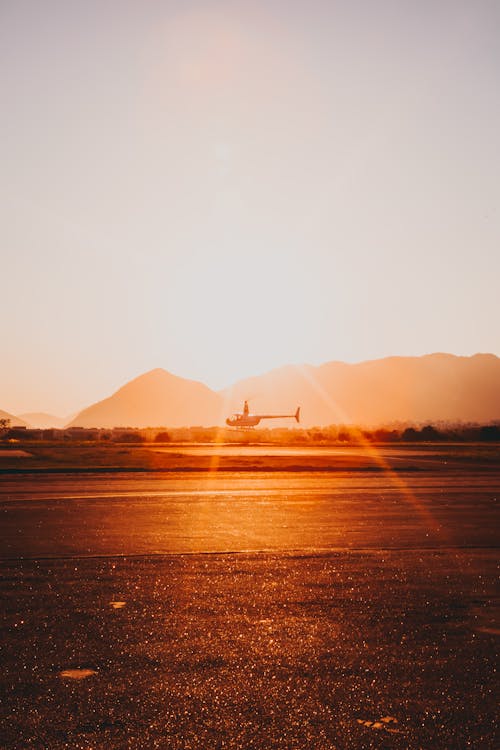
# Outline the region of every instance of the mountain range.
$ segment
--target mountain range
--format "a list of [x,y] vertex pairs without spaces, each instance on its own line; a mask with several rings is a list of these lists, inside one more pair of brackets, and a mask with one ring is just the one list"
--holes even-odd
[[221,399],[220,395],[201,383],[176,376],[158,367],[130,381],[109,397],[81,411],[72,421],[69,426],[102,427],[127,426],[131,427],[162,426],[174,427],[192,425],[217,425],[220,419]]
[[[490,354],[477,354],[468,358],[439,353],[416,357],[391,357],[353,364],[334,361],[317,366],[305,365],[288,365],[261,375],[242,380],[225,390],[216,392],[199,382],[182,378],[159,368],[143,374],[127,383],[110,396],[81,411],[65,426],[98,427],[164,427],[224,425],[226,416],[241,409],[245,399],[249,400],[251,412],[292,414],[300,404],[302,426],[320,426],[334,423],[357,424],[370,426],[398,422],[487,422],[500,419],[500,358]],[[59,418],[43,414],[24,414],[21,419],[6,414],[13,422],[62,426]],[[291,420],[274,420],[260,425],[277,426],[296,424]]]
[[19,426],[24,427],[28,426],[26,421],[10,413],[0,409],[0,419],[4,419],[9,421],[10,426],[15,427]]
[[[478,354],[471,357],[459,357],[447,354],[432,354],[420,357],[393,357],[354,364],[331,362],[316,367],[309,365],[290,365],[241,381],[221,392],[214,392],[201,383],[181,378],[161,369],[152,370],[129,382],[108,398],[85,409],[72,420],[71,425],[108,427],[124,425],[132,427],[159,426],[222,425],[227,415],[241,409],[244,400],[249,398],[251,410],[256,413],[292,413],[300,404],[302,426],[340,423],[374,425],[399,421],[405,422],[470,421],[485,422],[500,418],[500,358],[490,354]],[[277,420],[262,425],[293,424],[290,420],[282,422]]]
[[18,415],[23,421],[31,427],[39,429],[54,428],[62,428],[70,421],[71,417],[60,417],[50,414],[42,412],[31,412]]

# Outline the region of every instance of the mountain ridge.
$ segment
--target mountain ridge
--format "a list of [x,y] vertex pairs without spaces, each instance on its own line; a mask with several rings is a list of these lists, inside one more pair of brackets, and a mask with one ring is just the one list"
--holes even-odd
[[5,419],[10,421],[10,427],[28,427],[27,423],[21,418],[6,411],[0,409],[0,419]]
[[187,424],[215,424],[218,420],[221,407],[218,395],[201,382],[182,378],[161,368],[155,368],[127,382],[110,396],[84,409],[67,426],[96,427],[115,427],[119,426],[136,427],[150,427],[167,425],[172,427],[183,426]]
[[[466,356],[437,352],[417,357],[393,356],[354,363],[333,360],[319,365],[285,365],[261,374],[238,381],[226,389],[215,391],[199,381],[182,378],[162,368],[155,368],[133,378],[108,397],[87,407],[74,417],[68,426],[99,427],[212,426],[223,423],[228,413],[241,408],[243,400],[251,398],[251,409],[258,413],[289,412],[300,404],[303,427],[336,423],[376,425],[397,421],[416,422],[447,421],[489,421],[500,418],[500,359],[492,353],[478,353]],[[275,421],[272,426],[290,423]]]
[[30,428],[40,429],[53,428],[61,429],[65,427],[67,423],[71,420],[71,416],[63,417],[59,417],[55,415],[44,412],[28,412],[19,414],[19,418],[26,422]]

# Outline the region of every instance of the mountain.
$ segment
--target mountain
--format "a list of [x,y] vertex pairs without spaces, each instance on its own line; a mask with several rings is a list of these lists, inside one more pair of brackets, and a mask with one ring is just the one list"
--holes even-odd
[[332,361],[316,367],[309,365],[295,365],[279,368],[263,375],[240,381],[225,392],[232,407],[239,406],[244,398],[250,398],[251,411],[258,413],[269,411],[289,413],[301,405],[301,422],[305,426],[341,423],[375,425],[397,421],[411,422],[468,421],[486,422],[500,418],[500,358],[490,354],[477,354],[469,358],[439,353],[419,357],[393,357],[354,364]]
[[[242,408],[243,401],[249,398],[251,411],[257,413],[293,413],[300,404],[302,427],[337,423],[376,425],[394,422],[417,422],[460,421],[487,422],[500,418],[500,358],[490,354],[478,354],[471,357],[462,357],[446,354],[433,354],[420,357],[393,357],[354,364],[332,361],[316,367],[309,365],[290,365],[241,381],[218,394],[201,383],[184,379],[160,369],[153,370],[129,382],[108,398],[80,412],[69,426],[102,427],[125,426],[135,427],[156,426],[223,425],[226,416]],[[294,420],[263,421],[262,426],[295,425]]]
[[101,427],[127,426],[132,427],[161,426],[215,425],[221,422],[223,402],[220,396],[201,383],[176,376],[162,369],[155,369],[130,381],[108,398],[95,404],[80,412],[68,426]]
[[10,420],[10,427],[24,426],[28,426],[26,422],[22,419],[7,412],[0,409],[0,419],[6,419]]
[[24,413],[20,415],[20,418],[24,420],[30,427],[38,429],[55,428],[63,428],[68,423],[69,419],[68,417],[59,417],[42,412],[38,413]]

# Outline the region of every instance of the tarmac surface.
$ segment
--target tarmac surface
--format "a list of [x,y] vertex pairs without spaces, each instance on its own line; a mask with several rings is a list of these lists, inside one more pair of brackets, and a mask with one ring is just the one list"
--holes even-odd
[[475,449],[466,456],[437,448],[433,451],[383,452],[376,459],[361,452],[324,454],[325,471],[283,471],[269,459],[271,470],[215,471],[160,474],[11,474],[0,478],[0,590],[2,597],[0,748],[117,748],[482,748],[500,747],[497,721],[499,618],[498,565],[500,462]]

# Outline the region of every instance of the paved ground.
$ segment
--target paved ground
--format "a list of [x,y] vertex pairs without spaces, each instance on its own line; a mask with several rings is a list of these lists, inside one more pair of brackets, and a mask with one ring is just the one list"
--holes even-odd
[[495,748],[500,745],[496,720],[498,689],[498,501],[500,466],[479,460],[445,465],[440,455],[418,455],[400,471],[228,474],[77,476],[3,476],[0,509],[2,624],[1,717],[0,748],[23,748],[243,748]]
[[40,475],[4,477],[0,508],[0,546],[3,557],[29,557],[245,551],[275,551],[350,549],[492,547],[498,543],[498,511],[500,495],[500,473],[423,471],[416,473],[349,472],[329,473],[286,472],[200,473],[159,475],[65,476]]

